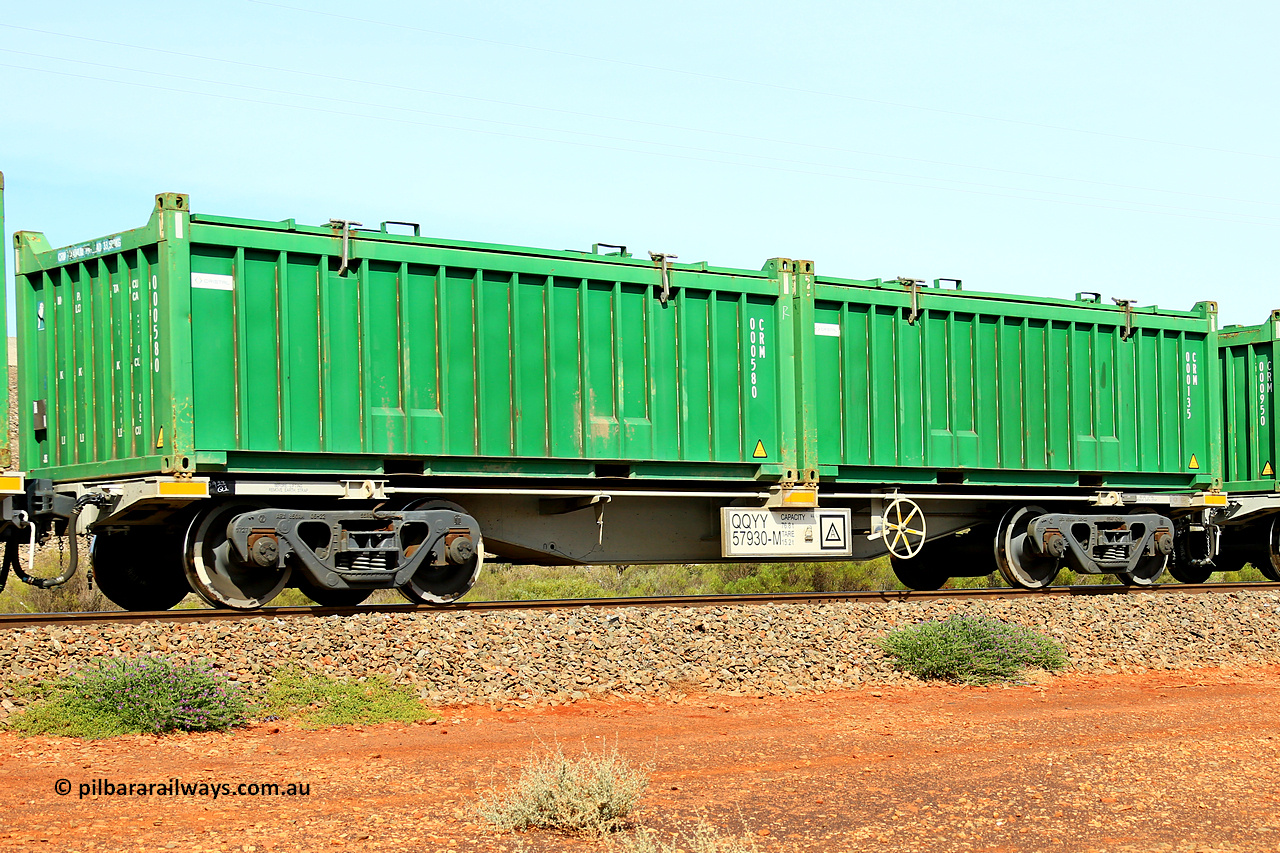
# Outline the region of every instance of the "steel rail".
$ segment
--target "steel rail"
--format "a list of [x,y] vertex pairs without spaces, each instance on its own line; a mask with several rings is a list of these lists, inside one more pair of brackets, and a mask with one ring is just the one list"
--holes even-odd
[[155,611],[126,611],[0,614],[0,629],[59,625],[126,624],[149,622],[171,622],[178,623],[310,616],[315,617],[346,616],[371,613],[392,614],[432,614],[486,612],[509,610],[541,610],[636,607],[701,607],[770,604],[819,604],[845,602],[906,602],[945,599],[992,599],[1028,597],[1080,597],[1140,594],[1205,594],[1247,591],[1280,591],[1280,583],[1243,582],[1199,584],[1166,584],[1150,586],[1096,585],[1060,586],[1034,590],[1007,588],[948,589],[932,591],[888,590],[731,595],[708,595],[514,601],[465,602],[441,607],[414,604],[362,605],[351,607],[270,607],[249,611],[206,609]]

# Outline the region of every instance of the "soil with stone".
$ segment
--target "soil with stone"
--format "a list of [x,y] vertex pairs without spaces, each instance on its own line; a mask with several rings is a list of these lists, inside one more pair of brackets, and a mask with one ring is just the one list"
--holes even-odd
[[[513,836],[491,830],[476,815],[478,796],[509,781],[530,752],[558,741],[571,754],[607,743],[632,760],[652,766],[651,783],[635,819],[663,834],[706,820],[729,834],[749,833],[760,851],[1259,851],[1279,849],[1280,732],[1279,669],[1265,667],[1103,675],[1068,674],[1037,684],[984,688],[903,684],[787,698],[691,694],[676,702],[594,699],[556,708],[454,707],[437,723],[304,731],[289,724],[261,723],[236,733],[125,737],[92,742],[0,735],[0,846],[14,851],[277,851],[346,849],[383,851],[606,851],[608,844],[535,831]],[[79,786],[103,778],[119,782],[308,783],[307,797],[79,796]],[[71,794],[55,793],[58,779],[69,780]]]

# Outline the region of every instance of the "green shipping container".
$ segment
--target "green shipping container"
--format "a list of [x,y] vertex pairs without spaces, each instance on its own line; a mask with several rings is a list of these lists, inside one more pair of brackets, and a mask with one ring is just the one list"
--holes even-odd
[[1224,488],[1232,492],[1262,491],[1269,492],[1280,491],[1280,479],[1276,474],[1280,436],[1275,421],[1278,414],[1273,375],[1277,340],[1280,335],[1280,311],[1274,311],[1268,321],[1258,326],[1224,328],[1219,335],[1224,430],[1225,434]]
[[193,215],[183,194],[162,194],[147,226],[56,250],[36,233],[17,233],[22,458],[30,475],[62,481],[127,477],[153,473],[372,475],[417,474],[770,482],[796,475],[825,482],[1184,489],[1216,485],[1220,472],[1221,417],[1214,305],[1183,312],[969,292],[893,282],[815,278],[812,262],[778,258],[755,272],[631,256],[437,240],[378,231]]
[[167,472],[258,472],[360,476],[392,473],[779,480],[795,462],[794,411],[787,318],[790,301],[779,296],[792,274],[790,260],[770,261],[762,271],[730,270],[605,254],[440,241],[376,231],[192,215],[182,194],[163,194],[146,227],[55,250],[39,233],[17,233],[23,452],[31,475],[61,481]]
[[1190,312],[1100,304],[1098,294],[1082,293],[1073,301],[963,291],[914,281],[856,281],[824,278],[817,281],[811,320],[804,318],[815,367],[805,383],[817,433],[809,444],[824,481],[1076,486],[1121,489],[1187,489],[1219,486],[1221,444],[1214,303],[1200,303]]

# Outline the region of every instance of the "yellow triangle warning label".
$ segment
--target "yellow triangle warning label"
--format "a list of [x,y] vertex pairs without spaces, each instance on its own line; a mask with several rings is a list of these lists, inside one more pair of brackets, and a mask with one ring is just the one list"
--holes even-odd
[[1271,463],[1268,461],[1264,466],[1262,473],[1265,476],[1272,476],[1274,473]]
[[752,455],[755,458],[760,459],[767,458],[767,453],[762,440],[758,440]]
[[1195,455],[1193,454],[1187,466],[1191,469],[1198,469],[1199,467],[1198,461]]
[[155,445],[157,449],[163,448],[164,444],[164,429],[165,428],[161,427],[157,436],[156,445]]

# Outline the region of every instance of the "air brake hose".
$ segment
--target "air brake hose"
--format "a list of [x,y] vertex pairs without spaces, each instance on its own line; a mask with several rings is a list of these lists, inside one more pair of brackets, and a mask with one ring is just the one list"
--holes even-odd
[[48,589],[63,585],[75,575],[79,565],[78,538],[76,531],[76,524],[79,516],[85,506],[92,504],[102,506],[110,503],[111,499],[105,495],[85,494],[77,500],[68,521],[67,529],[70,542],[69,549],[70,553],[67,568],[62,574],[52,578],[40,578],[32,576],[22,569],[14,548],[15,542],[13,538],[9,540],[0,574],[0,590],[10,566],[19,579],[32,586],[42,589]]

